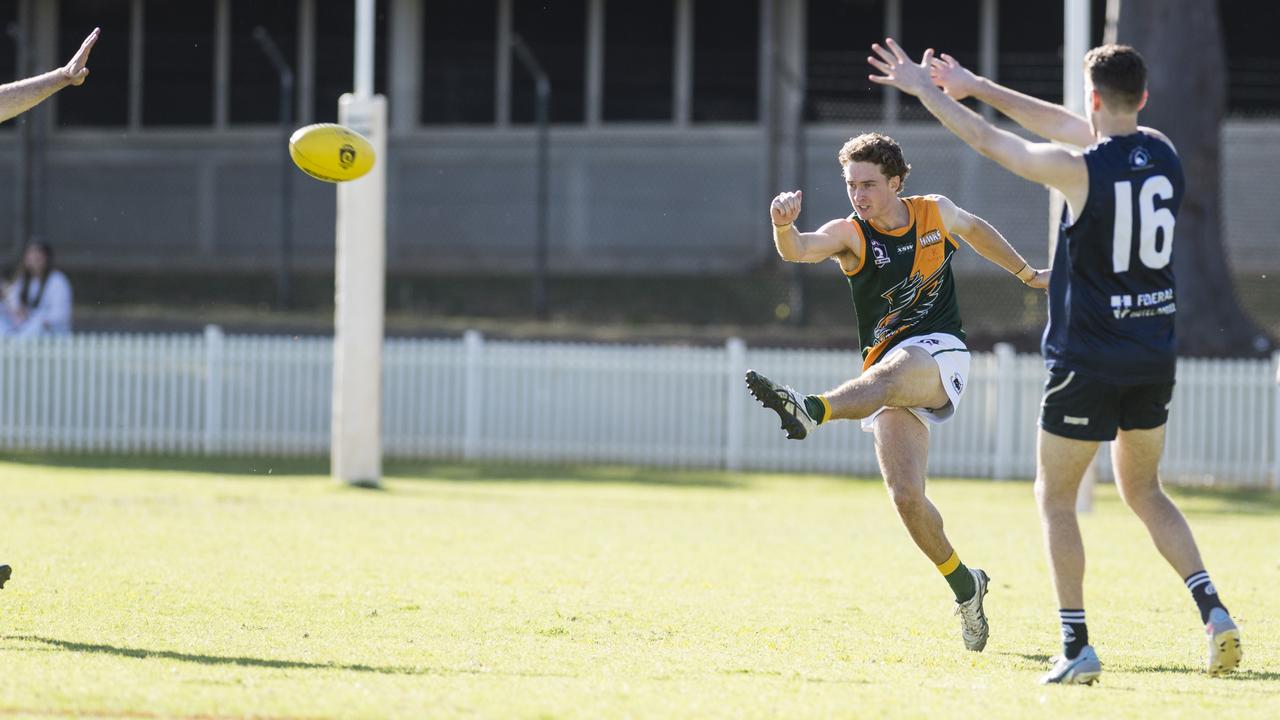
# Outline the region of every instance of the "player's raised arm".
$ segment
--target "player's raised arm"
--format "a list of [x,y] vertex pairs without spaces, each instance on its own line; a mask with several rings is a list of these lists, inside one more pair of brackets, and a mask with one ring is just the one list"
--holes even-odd
[[972,214],[957,206],[945,196],[928,196],[935,200],[944,225],[952,234],[961,236],[973,249],[985,258],[1015,276],[1027,286],[1038,289],[1047,289],[1051,270],[1034,268],[1017,252],[997,230],[982,218]]
[[775,245],[782,259],[792,262],[819,262],[843,254],[850,254],[855,263],[862,250],[853,247],[854,231],[851,224],[842,220],[832,220],[813,232],[801,232],[795,228],[794,223],[800,213],[802,201],[802,191],[780,193],[771,203],[770,210]]
[[932,59],[929,69],[932,81],[949,96],[958,101],[971,96],[991,106],[1023,127],[1036,135],[1082,148],[1090,145],[1096,140],[1086,117],[1070,111],[1062,105],[1047,102],[1011,89],[971,72],[947,53]]
[[7,120],[37,105],[64,87],[82,85],[89,73],[87,66],[88,57],[100,34],[100,28],[95,28],[86,38],[78,50],[66,65],[46,73],[0,86],[0,121]]
[[1063,192],[1074,211],[1082,207],[1088,188],[1087,168],[1080,154],[1051,143],[1034,143],[994,126],[934,85],[928,69],[932,63],[932,50],[926,50],[921,63],[913,63],[898,44],[890,37],[884,46],[875,43],[872,48],[876,55],[868,57],[868,62],[883,75],[869,75],[870,81],[892,86],[917,97],[942,124],[980,153],[1026,179],[1058,189]]

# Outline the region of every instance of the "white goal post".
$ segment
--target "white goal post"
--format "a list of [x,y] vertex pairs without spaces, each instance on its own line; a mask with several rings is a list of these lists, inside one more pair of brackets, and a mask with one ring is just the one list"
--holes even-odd
[[374,0],[357,0],[355,23],[354,94],[344,94],[339,101],[339,123],[365,136],[375,148],[376,160],[371,171],[360,179],[337,184],[334,351],[330,449],[332,478],[342,483],[375,488],[381,484],[381,450],[382,358],[385,294],[385,229],[387,105],[385,97],[373,95],[374,29]]

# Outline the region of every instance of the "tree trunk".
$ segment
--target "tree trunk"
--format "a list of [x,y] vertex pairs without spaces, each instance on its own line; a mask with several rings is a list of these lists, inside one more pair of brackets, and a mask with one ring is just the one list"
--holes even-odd
[[1216,0],[1119,0],[1117,42],[1134,46],[1144,57],[1148,70],[1149,100],[1138,121],[1166,133],[1178,150],[1184,168],[1186,188],[1176,226],[1173,259],[1177,283],[1177,329],[1180,354],[1197,356],[1258,355],[1269,351],[1274,344],[1243,310],[1235,293],[1222,230],[1221,203],[1221,126],[1226,108],[1227,72],[1221,24]]

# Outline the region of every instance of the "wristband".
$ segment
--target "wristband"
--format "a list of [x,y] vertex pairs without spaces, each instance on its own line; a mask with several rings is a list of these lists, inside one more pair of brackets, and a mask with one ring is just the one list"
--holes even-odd
[[787,223],[783,225],[774,224],[774,228],[775,232],[785,230],[789,228],[793,228],[793,223]]

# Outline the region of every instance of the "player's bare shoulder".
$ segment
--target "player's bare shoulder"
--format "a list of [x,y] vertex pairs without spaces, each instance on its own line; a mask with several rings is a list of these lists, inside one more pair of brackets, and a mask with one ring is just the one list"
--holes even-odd
[[864,252],[862,235],[857,225],[851,218],[836,218],[826,222],[817,232],[835,240],[838,244],[839,249],[828,258],[834,260],[844,267],[851,267],[857,265]]

